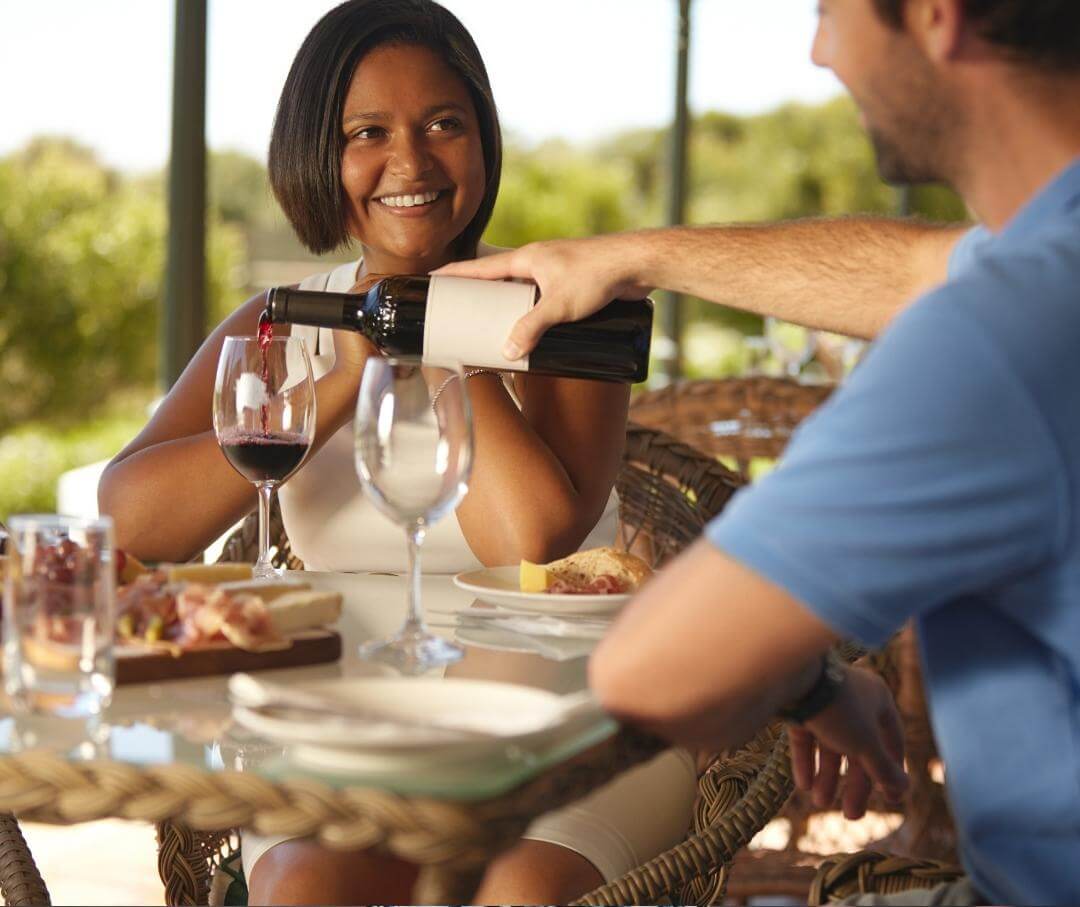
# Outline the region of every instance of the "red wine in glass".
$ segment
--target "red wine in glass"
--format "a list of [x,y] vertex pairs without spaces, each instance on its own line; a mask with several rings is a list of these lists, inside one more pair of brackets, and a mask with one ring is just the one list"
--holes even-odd
[[225,436],[220,441],[221,449],[233,467],[252,483],[274,482],[280,484],[300,465],[310,446],[310,440],[300,435],[287,433],[273,434],[259,434],[239,432]]
[[[261,355],[261,378],[269,394],[269,367],[268,350],[273,339],[273,324],[265,310],[260,316],[257,333],[258,344]],[[263,435],[268,435],[268,407],[262,406],[260,414]]]
[[259,517],[259,558],[253,569],[255,577],[271,577],[277,575],[269,554],[269,514],[275,489],[298,468],[309,451],[315,434],[316,400],[310,362],[303,342],[298,337],[271,338],[269,327],[260,326],[259,337],[226,337],[219,358],[213,398],[213,424],[218,443],[231,466],[258,489]]

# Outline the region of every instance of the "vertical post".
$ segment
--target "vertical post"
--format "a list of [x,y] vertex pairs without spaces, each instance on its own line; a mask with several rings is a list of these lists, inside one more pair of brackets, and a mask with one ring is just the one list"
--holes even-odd
[[901,217],[909,217],[913,212],[913,194],[911,185],[905,184],[897,188],[896,196],[897,200],[897,214]]
[[164,308],[160,322],[160,381],[165,391],[171,387],[204,338],[206,316],[205,205],[206,183],[205,115],[207,0],[175,0],[172,123],[168,197],[168,250]]
[[[688,68],[690,41],[690,14],[691,0],[678,0],[679,7],[677,28],[676,83],[674,118],[670,138],[669,155],[670,173],[667,224],[674,226],[684,222],[687,166],[688,113]],[[683,296],[665,292],[662,299],[661,322],[664,338],[661,345],[661,365],[665,383],[677,380],[682,372],[681,345]]]

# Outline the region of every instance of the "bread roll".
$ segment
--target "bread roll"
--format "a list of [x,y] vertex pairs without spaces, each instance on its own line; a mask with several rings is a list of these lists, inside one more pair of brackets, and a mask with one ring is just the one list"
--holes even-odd
[[[616,578],[632,593],[653,573],[648,564],[640,558],[625,551],[609,547],[603,547],[581,551],[544,565],[527,565],[533,569],[525,570],[527,562],[523,562],[521,575],[523,591],[543,591],[555,580],[562,580],[574,586],[586,586],[600,576],[609,575]],[[541,576],[543,580],[542,588],[523,588],[526,582],[532,587],[538,586]]]

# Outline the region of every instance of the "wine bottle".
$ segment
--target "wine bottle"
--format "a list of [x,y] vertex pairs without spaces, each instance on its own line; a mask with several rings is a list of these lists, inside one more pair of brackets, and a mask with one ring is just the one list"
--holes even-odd
[[557,325],[545,332],[532,352],[519,360],[508,360],[500,352],[513,324],[535,304],[538,289],[533,283],[481,280],[434,275],[386,277],[361,294],[312,291],[278,287],[268,290],[265,319],[271,323],[290,323],[359,331],[386,355],[445,366],[458,364],[546,375],[632,383],[643,381],[647,376],[653,312],[651,299],[616,300],[582,321]]

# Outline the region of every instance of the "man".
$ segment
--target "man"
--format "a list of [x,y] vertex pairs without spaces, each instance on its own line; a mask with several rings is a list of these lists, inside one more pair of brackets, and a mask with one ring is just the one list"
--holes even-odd
[[[610,710],[684,743],[721,747],[743,739],[778,712],[793,719],[793,764],[799,782],[823,800],[836,793],[841,756],[849,762],[842,799],[849,815],[862,810],[872,783],[894,796],[904,787],[895,710],[881,683],[864,671],[833,666],[821,654],[841,636],[879,646],[911,616],[917,620],[931,711],[971,885],[966,896],[1001,903],[1080,903],[1080,641],[1080,385],[1072,372],[1080,342],[1080,5],[1074,0],[822,0],[814,60],[833,69],[859,103],[885,179],[907,182],[942,179],[958,190],[985,226],[954,250],[948,280],[902,310],[893,292],[862,315],[807,298],[801,321],[871,335],[888,323],[867,359],[793,441],[781,467],[735,500],[698,543],[640,593],[592,658],[590,679]],[[527,351],[547,325],[584,316],[616,296],[656,285],[720,300],[733,277],[728,239],[748,241],[736,232],[706,228],[657,231],[539,245],[444,270],[480,277],[528,276],[539,282],[544,301],[512,331],[507,352]],[[927,234],[930,251],[913,270],[933,277],[956,236]],[[853,257],[873,226],[857,222],[831,227],[868,231],[850,242]],[[681,669],[656,674],[675,652]]]

